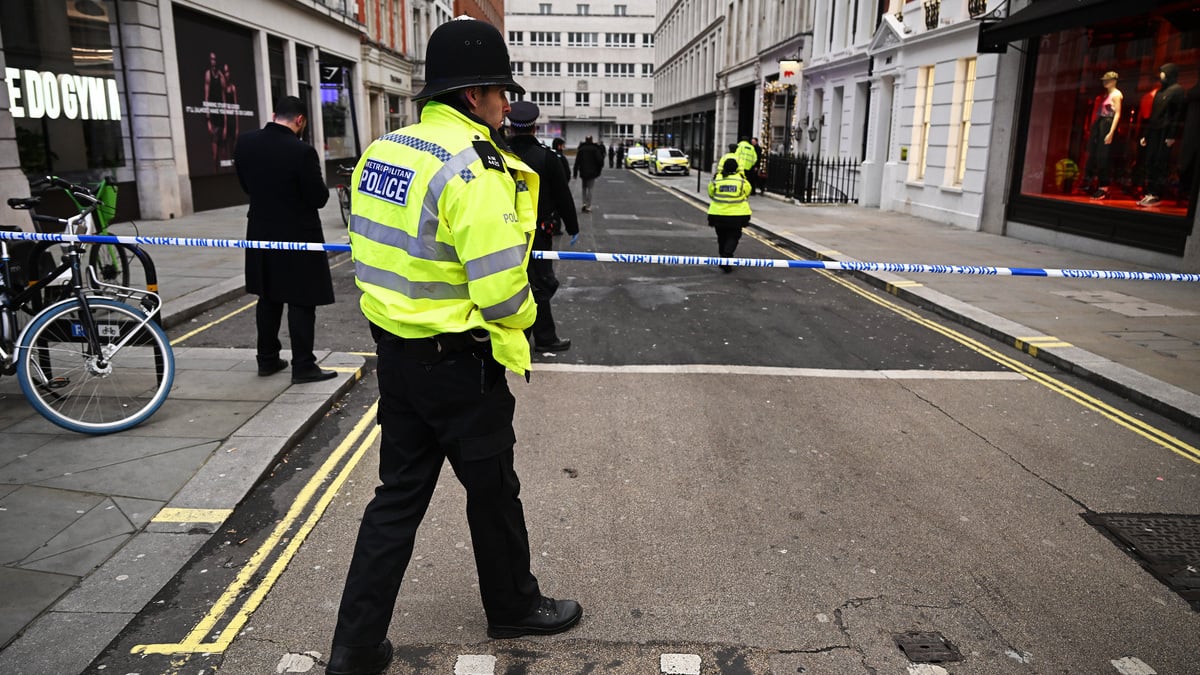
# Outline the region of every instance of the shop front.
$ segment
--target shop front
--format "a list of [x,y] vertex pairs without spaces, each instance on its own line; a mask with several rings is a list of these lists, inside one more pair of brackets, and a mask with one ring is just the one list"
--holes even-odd
[[1174,256],[1183,256],[1195,224],[1200,162],[1200,14],[1194,2],[1052,2],[1038,2],[981,32],[980,49],[1002,50],[1006,43],[1028,37],[1007,216],[1013,222]]
[[[15,136],[19,167],[26,184],[8,180],[4,184],[22,194],[7,194],[2,197],[22,196],[48,176],[53,174],[75,182],[96,183],[105,177],[120,187],[119,215],[126,218],[138,216],[137,193],[133,188],[132,149],[128,141],[127,100],[118,61],[120,47],[113,5],[104,2],[80,3],[58,2],[0,2],[0,30],[3,42],[3,77]],[[45,210],[63,215],[71,208],[65,196],[50,195]]]

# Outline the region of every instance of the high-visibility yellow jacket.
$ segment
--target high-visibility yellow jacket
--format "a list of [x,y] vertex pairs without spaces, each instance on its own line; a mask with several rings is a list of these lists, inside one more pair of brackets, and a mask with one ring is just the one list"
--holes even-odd
[[746,141],[740,141],[737,146],[736,154],[740,169],[744,172],[748,172],[758,161],[758,155],[753,145]]
[[529,344],[523,332],[535,320],[536,308],[528,284],[526,268],[535,226],[539,176],[515,155],[496,146],[489,128],[447,105],[430,101],[423,109],[419,123],[391,132],[373,142],[360,159],[351,178],[353,187],[350,241],[362,312],[371,322],[400,337],[418,338],[483,328],[490,334],[493,356],[499,363],[523,376],[531,367]]
[[731,159],[738,163],[739,170],[741,170],[741,165],[736,152],[728,152],[720,157],[714,169],[714,174],[720,174],[723,170],[724,165],[726,160]]
[[707,213],[711,215],[732,216],[746,216],[751,215],[751,210],[748,200],[751,190],[751,185],[740,172],[728,175],[716,174],[707,187],[710,201]]

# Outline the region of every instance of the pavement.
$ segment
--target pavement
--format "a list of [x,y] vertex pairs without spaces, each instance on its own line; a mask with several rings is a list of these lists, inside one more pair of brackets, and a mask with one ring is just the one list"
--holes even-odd
[[[80,672],[202,546],[272,464],[357,380],[364,362],[358,355],[321,352],[321,365],[338,369],[340,377],[323,383],[291,385],[286,373],[262,379],[256,376],[251,335],[242,344],[223,349],[176,349],[178,375],[169,401],[146,424],[115,436],[89,437],[62,431],[40,418],[22,397],[13,378],[0,379],[0,551],[0,597],[6,610],[0,618],[0,673],[23,672],[31,662],[59,658],[49,672]],[[863,280],[1095,382],[1191,428],[1200,430],[1200,294],[1193,283],[854,273]],[[1146,270],[1140,266],[1051,246],[965,230],[901,214],[850,206],[800,206],[767,195],[751,199],[756,226],[788,240],[812,258],[1024,267]],[[157,266],[166,326],[179,327],[209,308],[243,295],[241,251],[156,246],[151,251]],[[232,207],[165,221],[140,221],[140,234],[234,239],[243,237],[245,207]],[[322,212],[327,242],[345,242],[335,197]],[[651,179],[685,198],[698,200],[694,176]],[[130,225],[117,225],[117,234],[132,233]]]

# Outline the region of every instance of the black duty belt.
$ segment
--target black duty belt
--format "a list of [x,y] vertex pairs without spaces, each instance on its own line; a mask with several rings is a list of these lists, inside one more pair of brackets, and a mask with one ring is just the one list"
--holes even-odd
[[403,350],[421,361],[436,360],[458,353],[468,352],[478,355],[490,353],[490,334],[484,329],[474,329],[470,331],[458,333],[444,333],[422,338],[405,338],[393,334],[372,323],[371,331],[375,341],[381,343],[386,342],[400,345]]

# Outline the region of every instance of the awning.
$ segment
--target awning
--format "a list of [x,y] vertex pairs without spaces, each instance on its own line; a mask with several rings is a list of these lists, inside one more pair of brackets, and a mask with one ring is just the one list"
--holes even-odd
[[1008,43],[1064,30],[1122,18],[1136,14],[1143,14],[1169,2],[1164,0],[1035,0],[1032,4],[999,21],[990,22],[985,19],[981,26],[978,44],[978,53],[1002,53],[1006,51]]

